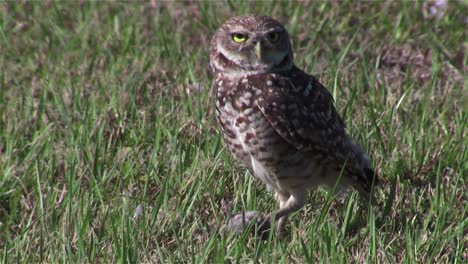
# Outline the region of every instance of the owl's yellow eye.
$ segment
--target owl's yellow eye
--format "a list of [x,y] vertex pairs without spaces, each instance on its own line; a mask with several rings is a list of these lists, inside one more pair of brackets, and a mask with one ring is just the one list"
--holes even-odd
[[277,32],[272,32],[267,34],[267,39],[271,42],[275,42],[279,40],[279,33]]
[[245,42],[248,38],[248,36],[243,34],[235,33],[233,35],[232,33],[232,38],[234,42],[238,43]]

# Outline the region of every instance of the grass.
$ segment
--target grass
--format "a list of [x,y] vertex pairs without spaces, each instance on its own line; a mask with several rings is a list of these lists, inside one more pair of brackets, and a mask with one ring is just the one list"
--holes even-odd
[[[440,19],[423,17],[423,2],[397,2],[313,1],[304,3],[276,2],[157,2],[153,3],[33,2],[2,2],[0,33],[1,72],[0,77],[0,257],[2,263],[61,262],[182,262],[345,263],[349,262],[410,263],[466,263],[468,258],[467,147],[467,52],[466,17],[468,6],[462,1],[449,1],[447,12]],[[293,39],[297,65],[316,75],[332,92],[350,132],[371,155],[383,182],[376,195],[382,205],[366,212],[353,191],[339,201],[320,188],[310,196],[308,206],[291,217],[287,237],[262,241],[246,233],[242,235],[220,234],[219,229],[226,219],[221,204],[224,199],[236,213],[242,210],[273,211],[277,206],[272,196],[239,165],[232,160],[224,145],[213,115],[213,99],[210,95],[211,76],[208,67],[208,44],[213,31],[230,16],[246,13],[270,14],[285,23]]]

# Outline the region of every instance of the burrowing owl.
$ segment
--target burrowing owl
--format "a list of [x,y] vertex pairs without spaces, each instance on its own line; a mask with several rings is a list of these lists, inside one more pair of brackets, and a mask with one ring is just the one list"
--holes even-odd
[[274,192],[281,208],[273,216],[278,220],[277,228],[281,230],[288,214],[299,209],[304,205],[308,191],[319,185],[334,185],[338,180],[343,185],[351,185],[367,198],[374,181],[374,174],[369,157],[364,152],[347,134],[342,120],[336,110],[332,96],[316,78],[302,71],[294,65],[292,48],[288,33],[282,24],[268,16],[242,16],[231,18],[216,31],[210,46],[210,64],[215,76],[213,87],[216,98],[216,113],[226,142],[235,159],[242,162],[248,169],[252,175],[263,182],[269,190]]

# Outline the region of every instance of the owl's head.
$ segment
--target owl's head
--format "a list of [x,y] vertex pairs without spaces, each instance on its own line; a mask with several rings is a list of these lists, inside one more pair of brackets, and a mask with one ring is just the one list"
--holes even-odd
[[270,17],[264,16],[241,16],[239,17],[234,17],[225,22],[216,32],[211,42],[210,49],[210,64],[212,69],[215,73],[232,74],[252,74],[281,71],[291,68],[293,64],[293,53],[288,33],[282,24]]

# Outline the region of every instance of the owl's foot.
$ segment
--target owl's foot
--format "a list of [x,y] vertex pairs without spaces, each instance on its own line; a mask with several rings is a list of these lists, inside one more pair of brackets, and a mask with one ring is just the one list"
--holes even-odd
[[225,230],[236,233],[241,233],[245,231],[250,225],[253,225],[251,231],[258,235],[263,239],[267,239],[270,229],[270,218],[261,216],[258,212],[254,211],[249,211],[235,215],[230,218],[224,228]]

